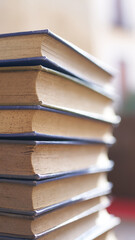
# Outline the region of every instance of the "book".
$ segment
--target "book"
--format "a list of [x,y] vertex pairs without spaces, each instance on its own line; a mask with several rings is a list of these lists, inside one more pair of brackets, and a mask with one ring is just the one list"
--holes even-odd
[[47,68],[40,66],[14,67],[0,68],[0,105],[40,105],[53,108],[63,109],[76,112],[87,114],[103,115],[111,118],[116,118],[112,107],[112,103],[113,99],[109,96],[105,95],[103,91],[98,91],[87,83],[88,82],[83,82],[78,79]]
[[[32,211],[38,209],[44,208],[55,204],[59,204],[65,201],[68,201],[76,196],[84,193],[96,188],[104,186],[108,186],[108,182],[106,178],[106,173],[112,169],[106,167],[106,172],[104,167],[104,169],[94,173],[88,173],[87,171],[81,175],[70,176],[64,175],[60,177],[49,178],[44,180],[28,180],[8,179],[0,178],[0,196],[1,194],[0,203],[0,209],[8,209],[21,211]],[[66,189],[66,191],[63,190]]]
[[39,59],[45,62],[46,66],[62,72],[67,73],[73,76],[77,76],[78,78],[97,83],[97,84],[107,88],[113,76],[113,70],[101,63],[93,57],[89,55],[77,47],[63,39],[58,36],[50,31],[46,29],[46,30],[35,31],[21,32],[5,34],[0,34],[0,59],[3,67],[4,64],[3,59],[6,65],[6,60],[11,59],[26,59],[33,58],[35,61]]
[[0,214],[15,214],[15,216],[19,216],[21,215],[26,216],[31,219],[34,219],[48,213],[49,212],[56,211],[59,209],[64,208],[67,206],[81,202],[96,198],[99,198],[106,195],[110,194],[112,189],[112,183],[108,182],[105,186],[99,187],[97,187],[88,191],[75,196],[75,197],[72,198],[62,202],[60,202],[56,204],[49,205],[49,206],[38,209],[26,210],[17,209],[5,208],[0,208]]
[[102,167],[102,169],[107,166],[111,168],[112,166],[112,162],[110,162],[107,155],[108,147],[104,142],[95,144],[91,142],[67,141],[38,141],[30,140],[32,141],[24,140],[26,141],[16,140],[0,140],[0,174],[0,178],[8,178],[33,179],[37,180],[59,176],[67,174],[74,175],[84,171],[93,172],[99,171]]
[[65,111],[61,111],[56,109],[48,108],[40,106],[0,106],[0,134],[25,133],[34,133],[45,134],[46,136],[55,137],[55,136],[73,138],[96,139],[102,141],[112,141],[112,122],[115,126],[119,121],[119,118],[111,121],[109,121],[103,118],[101,119],[95,117],[91,115],[88,116],[76,113]]
[[83,239],[96,240],[101,234],[101,236],[108,231],[119,224],[119,219],[115,217],[111,216],[109,216],[105,210],[101,210],[100,212],[96,212],[92,214],[88,215],[73,222],[67,222],[67,224],[63,226],[57,228],[57,225],[52,231],[51,229],[47,231],[42,235],[36,237],[36,236],[32,238],[17,237],[13,237],[9,235],[5,236],[7,235],[0,236],[0,239],[5,240],[23,240],[27,239],[35,240],[33,239],[46,240],[73,240],[85,240]]
[[102,197],[98,197],[79,202],[70,204],[63,207],[57,208],[55,210],[49,211],[45,213],[40,216],[34,217],[26,215],[15,214],[11,213],[0,212],[0,236],[6,235],[8,236],[9,235],[13,237],[32,238],[45,235],[48,231],[52,231],[54,229],[63,227],[63,226],[73,222],[77,221],[82,218],[93,214],[106,208],[109,204],[109,200],[104,196]]

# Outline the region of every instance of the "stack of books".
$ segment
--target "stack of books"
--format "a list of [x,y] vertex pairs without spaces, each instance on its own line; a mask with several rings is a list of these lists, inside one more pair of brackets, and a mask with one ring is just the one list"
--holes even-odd
[[22,239],[57,240],[102,239],[111,240],[115,238],[110,230],[119,223],[119,219],[108,214],[106,210],[110,203],[106,195],[110,193],[112,186],[107,179],[107,172],[113,168],[113,162],[108,159],[108,149],[115,141],[112,132],[113,127],[119,123],[119,117],[115,115],[112,105],[114,96],[112,91],[111,82],[113,73],[91,56],[47,30],[42,31],[26,32],[0,35],[0,153],[0,238],[5,240]]

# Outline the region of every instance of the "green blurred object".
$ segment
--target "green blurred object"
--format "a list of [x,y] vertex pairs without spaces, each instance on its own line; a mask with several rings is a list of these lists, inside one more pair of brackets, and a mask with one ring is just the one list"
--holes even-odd
[[125,115],[123,116],[128,115],[135,113],[135,94],[128,94],[126,97],[125,101],[123,102],[123,106],[121,110],[121,115]]

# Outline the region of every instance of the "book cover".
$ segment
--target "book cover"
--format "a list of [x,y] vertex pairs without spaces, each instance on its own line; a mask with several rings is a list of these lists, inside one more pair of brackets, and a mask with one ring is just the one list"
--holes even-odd
[[26,133],[20,133],[6,134],[8,133],[1,134],[0,132],[0,140],[28,140],[33,141],[31,140],[40,141],[72,141],[76,141],[84,143],[99,144],[105,144],[109,146],[113,145],[115,142],[116,141],[114,137],[113,137],[109,140],[108,141],[104,140],[105,141],[94,139],[78,138],[72,137],[68,137],[52,135],[43,134],[35,132],[28,132]]

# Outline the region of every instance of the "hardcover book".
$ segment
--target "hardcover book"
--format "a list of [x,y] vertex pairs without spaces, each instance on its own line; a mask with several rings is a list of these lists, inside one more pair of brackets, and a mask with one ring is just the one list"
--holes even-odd
[[24,240],[28,239],[35,240],[33,239],[46,240],[74,240],[78,240],[87,239],[92,240],[97,239],[104,234],[111,230],[111,229],[119,224],[119,219],[112,216],[109,216],[105,210],[101,210],[100,212],[96,212],[92,214],[87,214],[83,217],[74,219],[74,221],[68,221],[60,226],[51,229],[40,235],[40,234],[36,236],[32,237],[26,237],[26,239],[23,235],[19,237],[20,236],[16,237],[10,234],[6,236],[7,235],[0,236],[0,239],[5,240]]
[[61,111],[56,109],[48,108],[40,106],[0,106],[0,134],[32,133],[39,134],[44,134],[50,137],[58,136],[59,137],[75,138],[93,139],[103,141],[112,141],[112,124],[118,124],[119,120],[119,117],[114,119],[110,121],[104,117],[99,119],[92,115],[85,115],[73,112],[65,111]]
[[73,76],[77,76],[78,78],[97,83],[99,85],[106,87],[109,85],[111,80],[113,76],[113,71],[100,62],[77,47],[70,43],[48,30],[42,30],[38,31],[20,32],[16,33],[2,34],[0,36],[0,52],[1,66],[7,66],[7,59],[24,59],[24,61],[28,61],[26,60],[32,57],[33,61],[39,60],[44,62],[44,66],[49,67],[53,69],[67,73]]
[[[20,211],[31,211],[43,208],[48,207],[54,204],[58,204],[65,201],[68,201],[76,196],[89,191],[96,188],[104,186],[108,186],[108,182],[106,177],[106,173],[112,169],[105,167],[97,172],[89,173],[88,171],[80,173],[74,176],[72,175],[64,175],[57,177],[50,178],[42,180],[28,180],[10,179],[0,178],[0,191],[1,195],[0,200],[0,207],[3,209],[8,209]],[[63,190],[66,189],[66,191]]]
[[103,115],[111,119],[116,117],[115,116],[112,106],[112,102],[115,96],[112,97],[104,93],[103,89],[98,92],[98,88],[91,85],[87,82],[83,81],[83,82],[76,78],[55,71],[47,68],[40,66],[14,67],[10,67],[0,68],[0,105],[40,105],[53,108],[63,109],[76,112],[87,114]]
[[0,140],[0,178],[32,179],[38,180],[43,179],[50,178],[63,175],[73,175],[85,172],[97,172],[105,167],[111,168],[114,164],[108,159],[107,152],[108,146],[104,142],[100,143],[91,142],[67,141],[39,141],[17,140],[19,141],[11,140]]

